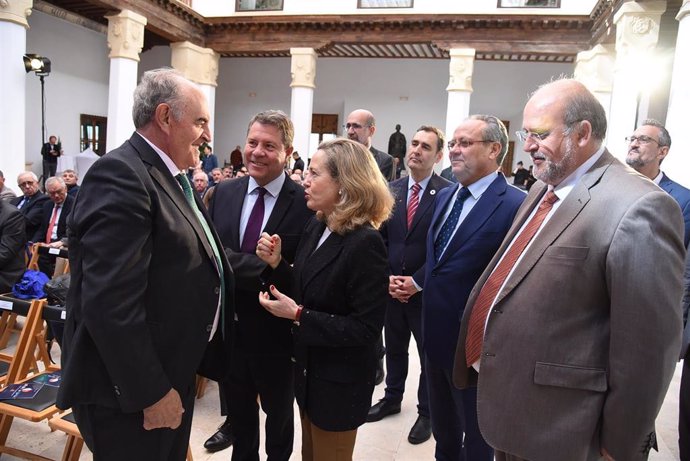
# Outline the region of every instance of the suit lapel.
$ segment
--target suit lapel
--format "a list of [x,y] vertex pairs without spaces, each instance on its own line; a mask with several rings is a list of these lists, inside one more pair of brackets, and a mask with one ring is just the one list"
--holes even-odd
[[485,223],[494,212],[500,203],[499,197],[505,193],[507,185],[503,176],[499,175],[489,186],[460,225],[452,238],[438,263],[443,264],[446,259],[450,257],[461,248],[464,243]]
[[[195,212],[187,201],[179,184],[175,178],[171,175],[166,166],[155,151],[139,135],[135,134],[130,138],[130,142],[141,157],[144,162],[148,165],[148,171],[152,178],[168,196],[188,222],[201,242],[208,256],[212,262],[216,260],[212,249],[199,220]],[[204,206],[195,194],[193,194],[198,207]]]
[[[341,252],[344,237],[335,233],[331,233],[321,246],[314,251],[310,251],[310,255],[306,259],[306,264],[303,266],[300,286],[302,287],[302,293],[312,280],[337,258]],[[310,250],[315,247],[323,233],[317,232],[314,234],[315,240],[310,242]]]
[[[400,231],[399,235],[405,235],[407,232],[407,199],[408,185],[407,178],[391,185],[392,193],[395,198],[395,209],[391,220],[388,224],[389,228],[395,225]],[[389,236],[391,233],[389,229]]]
[[289,209],[295,195],[299,189],[296,187],[294,182],[286,175],[284,183],[278,196],[275,204],[263,231],[272,234],[276,233],[275,231],[279,226]]
[[[225,237],[229,238],[228,247],[235,251],[240,251],[241,246],[241,242],[239,241],[241,216],[243,204],[247,194],[249,175],[244,177],[232,180],[228,187],[230,193],[227,198],[228,202],[220,208],[220,207],[214,212],[226,214],[222,221],[229,222],[231,226],[236,226],[235,231],[227,233]],[[226,200],[224,196],[224,201]]]
[[408,233],[408,237],[412,233],[422,218],[430,209],[434,203],[435,195],[440,188],[438,177],[435,173],[433,173],[428,183],[423,195],[420,199],[419,205],[416,212],[411,226]]
[[[532,242],[496,299],[496,304],[504,298],[518,285],[542,257],[544,253],[581,212],[591,199],[590,189],[597,184],[614,159],[606,150],[601,158],[583,176]],[[547,185],[542,185],[540,192],[530,204],[521,218],[519,226],[514,223],[510,233],[510,239],[505,238],[504,245],[511,242],[531,212],[540,202],[547,189]]]

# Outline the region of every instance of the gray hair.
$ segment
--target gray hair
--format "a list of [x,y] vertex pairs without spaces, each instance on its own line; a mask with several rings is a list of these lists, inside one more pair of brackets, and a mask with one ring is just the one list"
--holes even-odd
[[641,126],[653,126],[659,129],[659,146],[661,147],[666,146],[671,147],[671,138],[669,133],[663,124],[659,121],[655,119],[647,119],[642,122]]
[[178,121],[181,117],[183,109],[182,98],[180,94],[180,83],[185,79],[179,71],[169,68],[161,68],[145,72],[139,84],[134,91],[134,99],[132,113],[134,124],[137,129],[144,127],[153,120],[156,109],[159,105],[165,103],[169,105],[172,111],[173,117]]
[[45,187],[51,186],[55,184],[58,184],[62,189],[66,189],[66,184],[62,178],[58,176],[52,176],[47,179],[45,183]]
[[19,174],[17,179],[19,180],[20,177],[26,175],[30,175],[32,178],[34,182],[38,182],[38,178],[36,174],[34,172],[30,171],[24,171]]
[[508,136],[506,127],[501,120],[496,117],[491,115],[476,114],[469,117],[470,120],[479,120],[485,122],[486,126],[483,130],[482,136],[485,141],[499,142],[501,149],[498,157],[496,159],[498,165],[501,165],[508,151]]

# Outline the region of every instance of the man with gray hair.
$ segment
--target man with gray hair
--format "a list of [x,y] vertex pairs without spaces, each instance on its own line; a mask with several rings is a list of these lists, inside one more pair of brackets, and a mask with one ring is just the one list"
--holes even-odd
[[26,221],[25,231],[26,231],[27,240],[31,241],[41,222],[43,206],[46,201],[48,201],[48,197],[40,191],[39,186],[38,178],[35,173],[28,171],[24,171],[18,175],[17,183],[20,190],[22,191],[23,195],[10,200],[10,203],[18,208],[24,216]]
[[671,138],[669,133],[659,121],[652,119],[647,119],[638,127],[632,135],[626,138],[629,146],[626,161],[628,165],[651,180],[668,193],[678,202],[683,214],[685,226],[684,241],[686,248],[690,242],[690,190],[672,180],[660,169],[660,165],[668,154],[671,144]]
[[220,379],[227,365],[224,342],[229,342],[234,314],[231,292],[234,284],[232,272],[200,200],[194,193],[184,171],[198,161],[198,146],[211,140],[210,117],[205,96],[196,85],[171,68],[147,71],[134,92],[133,118],[136,132],[121,146],[99,159],[85,175],[69,221],[69,246],[72,283],[68,296],[62,359],[63,369],[57,404],[62,409],[72,407],[78,427],[97,460],[139,459],[166,461],[183,461],[186,457],[191,427],[197,370],[214,379]]
[[[31,241],[48,244],[59,241],[67,236],[67,221],[73,207],[74,202],[74,198],[67,195],[67,187],[61,177],[50,177],[45,181],[46,193],[50,200],[46,201],[43,206],[41,224],[34,235]],[[55,255],[41,255],[38,262],[40,270],[51,277],[55,268]]]

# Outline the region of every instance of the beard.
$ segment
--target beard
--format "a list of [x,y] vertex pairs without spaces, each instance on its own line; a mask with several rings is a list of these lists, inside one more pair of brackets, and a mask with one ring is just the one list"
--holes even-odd
[[575,164],[575,151],[572,140],[568,137],[564,140],[565,148],[563,158],[557,163],[549,160],[545,160],[545,165],[538,170],[535,170],[534,176],[545,183],[556,186],[572,171],[571,167]]
[[630,153],[627,155],[625,160],[626,164],[634,169],[638,170],[640,168],[644,167],[646,164],[641,157],[638,152],[636,157],[631,157]]

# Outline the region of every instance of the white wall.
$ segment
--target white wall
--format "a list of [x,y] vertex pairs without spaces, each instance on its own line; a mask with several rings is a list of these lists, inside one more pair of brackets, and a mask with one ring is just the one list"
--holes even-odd
[[[338,114],[341,126],[350,110],[365,108],[372,111],[377,121],[377,131],[372,142],[377,147],[386,151],[389,137],[399,123],[408,141],[420,125],[425,124],[445,127],[449,60],[426,60],[358,59],[320,58],[317,62],[314,113]],[[257,59],[253,58],[222,58],[220,62],[219,83],[216,94],[216,115],[214,150],[222,161],[237,144],[243,145],[248,121],[258,111],[273,108],[290,113],[290,58]],[[492,62],[476,61],[470,112],[492,114],[510,122],[511,140],[514,140],[514,131],[521,128],[523,108],[529,93],[539,85],[561,74],[573,73],[571,64]],[[516,147],[514,162],[521,159],[530,165],[529,157]]]
[[[79,135],[80,114],[107,116],[107,108],[109,69],[107,41],[105,35],[67,22],[34,10],[28,20],[30,27],[27,31],[27,53],[34,53],[50,58],[52,66],[52,72],[45,80],[46,116],[46,139],[53,134],[61,138],[63,148],[66,154],[79,154]],[[33,162],[32,170],[40,175],[42,171],[40,151],[41,147],[41,116],[40,79],[32,73],[26,75],[26,162]]]

